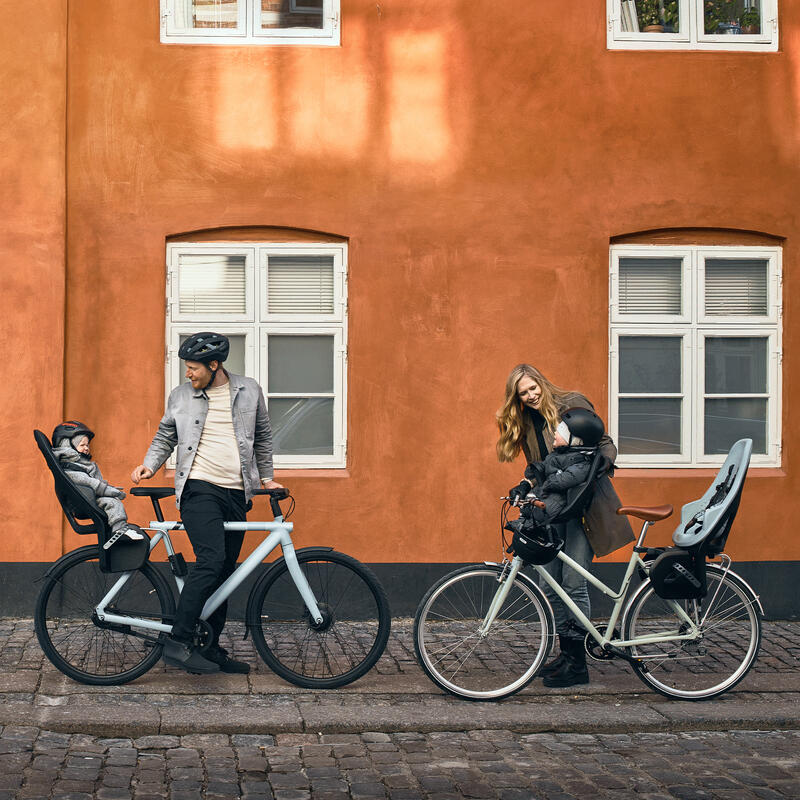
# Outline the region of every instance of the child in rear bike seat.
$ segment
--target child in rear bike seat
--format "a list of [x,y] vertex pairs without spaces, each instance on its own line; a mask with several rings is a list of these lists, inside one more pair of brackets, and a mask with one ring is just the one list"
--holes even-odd
[[[543,525],[555,518],[568,504],[568,491],[585,482],[589,474],[597,441],[585,442],[570,427],[570,421],[576,429],[586,427],[586,422],[582,416],[595,415],[582,409],[576,409],[574,415],[571,408],[561,420],[555,432],[552,452],[545,457],[544,461],[531,462],[525,470],[526,481],[530,482],[537,499],[534,504],[524,506],[522,510],[522,518],[519,522],[521,527],[528,527],[532,523],[536,525]],[[579,419],[581,424],[575,424]]]
[[79,421],[66,421],[57,426],[54,430],[52,438],[54,453],[71,480],[81,489],[85,487],[93,494],[96,503],[106,514],[112,534],[118,534],[132,540],[140,540],[145,537],[136,526],[128,523],[127,516],[121,500],[126,496],[122,489],[109,485],[104,479],[98,465],[92,460],[89,443],[95,434],[86,426]]

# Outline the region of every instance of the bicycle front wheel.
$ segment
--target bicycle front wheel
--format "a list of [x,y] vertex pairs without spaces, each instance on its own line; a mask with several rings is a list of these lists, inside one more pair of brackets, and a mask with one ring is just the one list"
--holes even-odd
[[414,646],[419,663],[430,678],[446,691],[463,698],[475,700],[496,700],[516,693],[530,682],[546,659],[552,645],[555,627],[551,609],[538,586],[523,576],[517,576],[490,629],[483,634],[480,630],[494,598],[500,588],[501,566],[480,565],[461,568],[445,576],[426,593],[417,610],[414,623]]
[[721,695],[743,679],[757,658],[761,639],[761,615],[757,599],[748,586],[735,574],[712,564],[706,564],[707,596],[699,600],[664,600],[655,593],[650,581],[645,581],[633,596],[624,613],[623,624],[623,637],[629,640],[650,636],[687,634],[689,626],[676,610],[679,606],[699,627],[699,636],[691,640],[642,643],[630,647],[630,654],[642,660],[642,666],[632,665],[643,682],[667,697],[689,700],[705,700]]
[[380,658],[387,644],[391,623],[388,601],[379,580],[369,568],[347,555],[328,550],[309,553],[297,552],[297,558],[324,618],[319,625],[312,620],[284,561],[273,567],[255,587],[249,605],[248,622],[256,648],[263,659],[274,672],[289,682],[305,688],[336,688],[349,684],[367,673]]
[[37,599],[34,621],[36,635],[45,654],[54,666],[73,680],[91,685],[120,685],[140,677],[158,661],[163,647],[157,641],[158,633],[130,626],[110,625],[96,619],[95,607],[123,577],[124,582],[107,606],[107,610],[117,615],[159,622],[168,621],[174,615],[175,603],[169,585],[150,563],[131,573],[104,574],[99,567],[99,546],[87,546],[72,552],[60,560],[46,578]]

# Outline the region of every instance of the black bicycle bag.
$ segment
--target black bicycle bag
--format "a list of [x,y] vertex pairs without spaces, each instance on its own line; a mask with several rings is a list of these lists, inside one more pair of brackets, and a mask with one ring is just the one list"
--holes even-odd
[[657,557],[650,567],[649,575],[653,588],[657,595],[665,599],[699,599],[705,597],[707,593],[705,558],[699,550],[692,551],[681,548],[674,547],[667,549]]

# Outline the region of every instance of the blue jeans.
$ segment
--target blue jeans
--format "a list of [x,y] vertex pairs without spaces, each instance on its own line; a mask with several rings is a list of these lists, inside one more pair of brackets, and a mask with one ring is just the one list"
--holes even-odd
[[[543,567],[557,582],[588,619],[591,611],[587,582],[580,574],[557,558]],[[587,570],[594,555],[579,519],[573,519],[563,524],[565,538],[564,553]],[[553,609],[557,633],[562,634],[568,631],[568,621],[573,620],[577,621],[561,600],[541,577],[539,582]]]

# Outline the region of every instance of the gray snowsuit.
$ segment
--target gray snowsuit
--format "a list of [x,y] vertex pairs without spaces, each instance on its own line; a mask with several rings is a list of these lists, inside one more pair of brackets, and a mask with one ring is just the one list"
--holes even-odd
[[80,453],[73,448],[68,438],[63,438],[58,442],[58,446],[53,452],[70,478],[81,490],[88,489],[97,504],[106,514],[111,529],[114,533],[127,528],[127,514],[121,501],[126,495],[123,491],[107,483],[103,478],[98,465],[89,457]]
[[535,483],[533,490],[537,497],[546,504],[544,509],[534,509],[533,517],[537,523],[548,522],[566,507],[568,500],[568,490],[578,486],[585,481],[589,473],[594,453],[574,447],[557,447],[543,461],[530,463],[524,475]]

